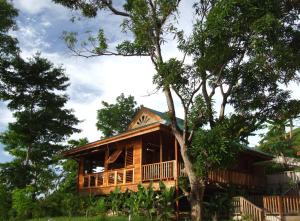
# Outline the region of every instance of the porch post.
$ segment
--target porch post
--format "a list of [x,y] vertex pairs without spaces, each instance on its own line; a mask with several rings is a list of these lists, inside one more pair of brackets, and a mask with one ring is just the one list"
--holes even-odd
[[108,177],[109,179],[108,175],[108,171],[107,173],[108,169],[108,165],[107,161],[109,157],[109,148],[108,144],[106,145],[107,147],[105,151],[105,155],[104,170],[104,180],[103,184],[106,183],[105,187],[106,186],[108,186]]
[[179,191],[178,181],[179,175],[178,171],[179,166],[178,157],[178,145],[175,135],[174,137],[174,141],[175,157],[175,172],[174,170],[175,175],[174,179],[175,179],[176,198],[176,220],[180,219],[179,218],[179,199],[178,201]]
[[78,173],[77,188],[78,193],[80,190],[81,189],[83,188],[84,180],[84,158],[82,157],[80,157],[78,164]]
[[175,150],[175,172],[174,170],[175,174],[175,180],[177,180],[179,176],[179,168],[178,153],[178,144],[176,139],[174,136],[174,142],[175,140],[174,144]]
[[163,176],[162,177],[163,173],[162,168],[163,170],[162,165],[162,133],[163,132],[159,131],[160,141],[160,162],[159,166],[160,170],[160,180]]

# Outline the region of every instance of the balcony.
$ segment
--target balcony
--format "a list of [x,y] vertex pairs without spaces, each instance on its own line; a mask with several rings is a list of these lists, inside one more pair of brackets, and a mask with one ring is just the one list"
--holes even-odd
[[112,170],[98,173],[86,174],[84,175],[83,182],[83,188],[89,188],[102,187],[115,186],[128,184],[132,184],[134,181],[134,170],[133,168],[131,169],[124,169]]

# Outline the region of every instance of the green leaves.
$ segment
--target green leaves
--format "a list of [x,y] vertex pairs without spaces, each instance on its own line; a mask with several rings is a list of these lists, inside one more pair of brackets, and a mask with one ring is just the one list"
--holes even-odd
[[174,58],[172,58],[166,62],[162,62],[158,64],[158,71],[156,75],[154,75],[153,82],[154,84],[158,85],[159,88],[163,88],[165,86],[170,85],[174,85],[174,87],[181,87],[181,85],[184,85],[188,83],[188,79],[185,79],[183,75],[184,75],[184,71],[185,71],[181,62]]
[[1,10],[0,17],[0,74],[2,73],[3,69],[7,67],[12,58],[13,58],[18,54],[19,50],[17,43],[18,43],[17,39],[8,34],[8,32],[16,28],[16,25],[15,18],[18,14],[18,10],[14,8],[11,2],[5,0],[1,0],[0,3],[0,12]]
[[133,117],[138,110],[138,107],[136,107],[136,101],[135,101],[133,96],[129,95],[128,97],[125,97],[123,93],[121,95],[116,98],[116,103],[114,104],[110,104],[104,101],[102,101],[103,108],[99,109],[97,112],[97,117],[98,121],[96,125],[99,130],[103,133],[104,137],[107,137],[112,136],[125,131],[129,125]]
[[189,154],[192,159],[193,164],[196,172],[199,177],[206,178],[208,171],[219,168],[227,168],[233,162],[234,158],[238,152],[242,149],[242,145],[240,143],[240,130],[234,127],[236,122],[232,119],[224,119],[223,121],[218,123],[211,129],[207,129],[207,130],[199,128],[195,133],[194,137]]
[[139,183],[137,192],[133,192],[127,189],[123,194],[118,187],[112,192],[110,194],[108,198],[108,207],[111,208],[114,214],[138,217],[138,216],[147,217],[151,220],[169,220],[172,216],[174,211],[175,193],[175,187],[167,188],[163,182],[159,182],[159,192],[154,190],[152,183],[151,183],[146,187]]
[[8,106],[13,113],[15,121],[9,124],[7,130],[0,135],[0,140],[4,145],[5,150],[9,152],[14,158],[12,162],[0,165],[0,173],[1,183],[5,183],[12,188],[24,188],[29,184],[33,186],[35,191],[33,196],[40,194],[47,194],[50,189],[54,187],[53,181],[57,174],[52,166],[57,162],[58,158],[55,156],[66,147],[62,143],[68,137],[75,132],[80,132],[74,126],[80,121],[73,115],[72,111],[64,107],[68,99],[64,92],[69,85],[68,80],[61,67],[56,67],[46,59],[37,54],[27,61],[19,57],[13,60],[11,67],[4,70],[0,76],[0,99],[6,101]]

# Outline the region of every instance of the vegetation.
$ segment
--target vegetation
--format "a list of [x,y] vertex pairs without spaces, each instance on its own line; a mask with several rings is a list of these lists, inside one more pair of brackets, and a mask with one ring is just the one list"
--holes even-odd
[[268,131],[264,136],[260,142],[259,149],[272,154],[276,156],[287,157],[293,157],[293,158],[297,157],[297,151],[299,151],[300,141],[300,128],[292,129],[287,133],[286,130],[286,126],[285,122],[275,121],[277,122],[271,121],[268,125]]
[[11,31],[16,28],[15,18],[18,14],[18,11],[13,7],[12,3],[5,0],[1,0],[0,3],[0,7],[1,11],[0,16],[0,66],[0,75],[3,71],[3,70],[9,66],[11,61],[14,57],[18,55],[19,51],[17,39],[8,34],[10,30]]
[[[101,27],[95,36],[89,36],[86,42],[78,42],[76,33],[65,33],[64,38],[68,47],[77,55],[86,57],[103,56],[149,56],[156,71],[153,77],[153,83],[165,94],[172,131],[178,142],[188,179],[187,185],[182,189],[190,201],[192,220],[201,220],[203,216],[203,198],[207,182],[207,171],[228,166],[253,132],[259,128],[268,120],[275,122],[262,144],[278,155],[288,155],[293,137],[289,139],[283,138],[286,120],[298,116],[300,101],[291,98],[290,93],[286,86],[293,82],[299,82],[299,6],[292,1],[228,0],[195,0],[193,6],[195,21],[189,36],[177,27],[177,21],[180,16],[180,0],[125,0],[122,7],[113,0],[88,1],[80,0],[52,0],[74,10],[80,10],[85,17],[93,18],[104,10],[111,11],[110,16],[119,16],[122,20],[120,31],[129,33],[130,38],[123,41],[113,49]],[[38,54],[27,60],[20,57],[17,40],[8,34],[15,26],[16,11],[8,0],[0,0],[0,99],[7,102],[8,107],[13,113],[15,121],[10,123],[7,130],[0,135],[0,141],[4,144],[6,149],[14,158],[10,163],[0,164],[0,219],[5,220],[24,220],[28,218],[54,216],[90,216],[101,215],[111,209],[114,213],[129,216],[146,216],[152,219],[166,220],[173,214],[174,189],[167,189],[160,183],[160,193],[154,192],[151,186],[146,189],[140,185],[137,194],[129,191],[122,195],[118,189],[109,196],[108,201],[90,196],[77,196],[74,187],[76,164],[71,160],[61,160],[56,154],[71,147],[65,144],[68,137],[79,130],[75,128],[78,121],[71,110],[64,108],[68,98],[65,92],[69,84],[68,79],[61,67],[56,67]],[[137,109],[133,96],[120,95],[115,104],[103,103],[104,108],[98,111],[98,128],[107,137],[124,131]],[[174,39],[177,43],[178,53],[183,57],[167,58],[162,48],[170,39]],[[176,119],[175,96],[180,100],[184,114],[184,126],[182,131],[177,124]],[[221,206],[207,200],[206,205],[215,218]],[[73,141],[73,145],[85,144],[87,140]],[[223,201],[223,196],[213,196],[219,203]]]
[[97,112],[97,121],[96,125],[98,129],[102,132],[104,137],[109,137],[123,132],[127,129],[129,124],[132,120],[134,116],[137,112],[139,108],[133,96],[129,95],[127,98],[123,93],[116,98],[116,104],[110,104],[104,101],[102,101],[103,108],[99,109]]
[[[13,112],[14,122],[9,123],[7,130],[0,134],[0,140],[6,150],[14,159],[10,162],[0,164],[0,196],[1,200],[0,211],[0,220],[22,220],[33,217],[40,217],[49,214],[66,215],[62,208],[65,207],[61,203],[65,193],[60,191],[67,190],[74,189],[74,181],[70,184],[70,179],[74,179],[74,164],[70,167],[70,161],[61,161],[57,154],[68,147],[64,143],[70,135],[80,131],[74,127],[79,122],[70,109],[64,108],[68,98],[65,92],[69,85],[68,78],[61,67],[56,67],[51,62],[37,54],[32,58],[25,60],[19,56],[19,50],[16,39],[7,34],[15,25],[14,17],[18,14],[10,2],[1,0],[0,5],[1,14],[0,19],[0,46],[1,50],[0,57],[0,100],[6,102],[8,108]],[[66,172],[60,174],[57,169],[61,163]]]
[[147,217],[151,220],[168,220],[174,216],[175,190],[174,186],[168,189],[163,182],[159,182],[159,192],[153,190],[152,183],[146,188],[141,185],[138,186],[138,191],[136,192],[127,191],[122,194],[118,188],[113,192],[109,195],[108,202],[108,208],[111,208],[112,212],[116,215],[125,215],[135,217],[144,216],[142,217]]
[[[120,216],[119,217],[115,216],[109,217],[96,216],[94,217],[59,217],[51,218],[52,221],[127,221],[128,219],[128,217],[124,217]],[[133,218],[132,221],[148,221],[148,219],[144,217],[141,218],[137,217],[135,218]],[[27,221],[49,221],[49,218],[38,218],[36,219],[32,219]]]
[[[191,211],[193,220],[200,220],[202,216],[202,205],[208,171],[217,167],[226,167],[240,150],[243,143],[247,143],[247,138],[267,120],[279,115],[292,104],[299,106],[299,101],[291,99],[289,91],[282,86],[294,81],[299,82],[299,29],[298,24],[299,5],[294,4],[290,1],[259,1],[247,0],[239,1],[217,0],[197,0],[193,5],[195,17],[192,34],[188,36],[175,25],[180,14],[179,10],[180,0],[163,1],[149,0],[126,0],[122,8],[114,1],[101,0],[96,2],[88,2],[80,0],[53,0],[73,10],[80,10],[84,16],[92,18],[104,10],[109,10],[112,16],[120,16],[123,20],[120,31],[130,32],[134,38],[130,41],[124,40],[114,48],[109,45],[104,32],[101,28],[95,36],[89,36],[88,40],[82,43],[78,42],[76,33],[65,33],[64,37],[68,47],[77,55],[86,57],[115,55],[116,56],[149,56],[156,70],[153,80],[157,87],[163,91],[167,101],[169,114],[172,124],[172,131],[179,143],[182,157],[191,187],[185,190],[191,204]],[[172,36],[177,40],[178,50],[183,53],[182,59],[177,58],[165,59],[162,48]],[[184,130],[180,130],[176,122],[176,111],[174,103],[174,93],[180,99],[184,113]],[[191,58],[192,62],[184,62],[187,56]],[[217,96],[221,98],[221,103],[215,102]]]

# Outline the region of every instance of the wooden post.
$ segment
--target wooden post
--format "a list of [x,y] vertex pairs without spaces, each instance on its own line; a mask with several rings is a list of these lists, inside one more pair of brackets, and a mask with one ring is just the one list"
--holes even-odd
[[175,144],[175,170],[176,168],[175,175],[175,179],[177,180],[179,176],[179,167],[178,152],[178,144],[176,138],[174,137],[175,142],[174,146]]
[[283,216],[283,214],[284,210],[283,212],[283,206],[282,197],[281,196],[277,196],[277,200],[278,204],[277,203],[278,207],[279,213],[281,220]]
[[179,220],[179,199],[178,201],[179,193],[179,187],[178,182],[179,174],[178,170],[179,172],[179,168],[178,153],[178,144],[176,139],[174,135],[174,140],[175,156],[175,175],[174,179],[175,179],[176,197],[176,220]]
[[163,161],[162,156],[162,135],[160,130],[159,134],[160,138],[160,167],[159,165],[160,171],[160,179],[161,179],[163,174],[162,173],[162,159]]
[[103,173],[104,180],[103,184],[106,185],[104,184],[105,182],[107,187],[108,185],[108,181],[109,177],[108,170],[108,165],[107,161],[109,157],[109,146],[107,143],[107,148],[105,152],[105,156],[104,169],[104,175]]
[[115,171],[114,174],[114,184],[116,187],[117,183],[117,171]]
[[78,178],[77,187],[78,193],[82,187],[83,189],[84,177],[84,158],[82,157],[80,157],[78,164],[79,164],[78,167]]

